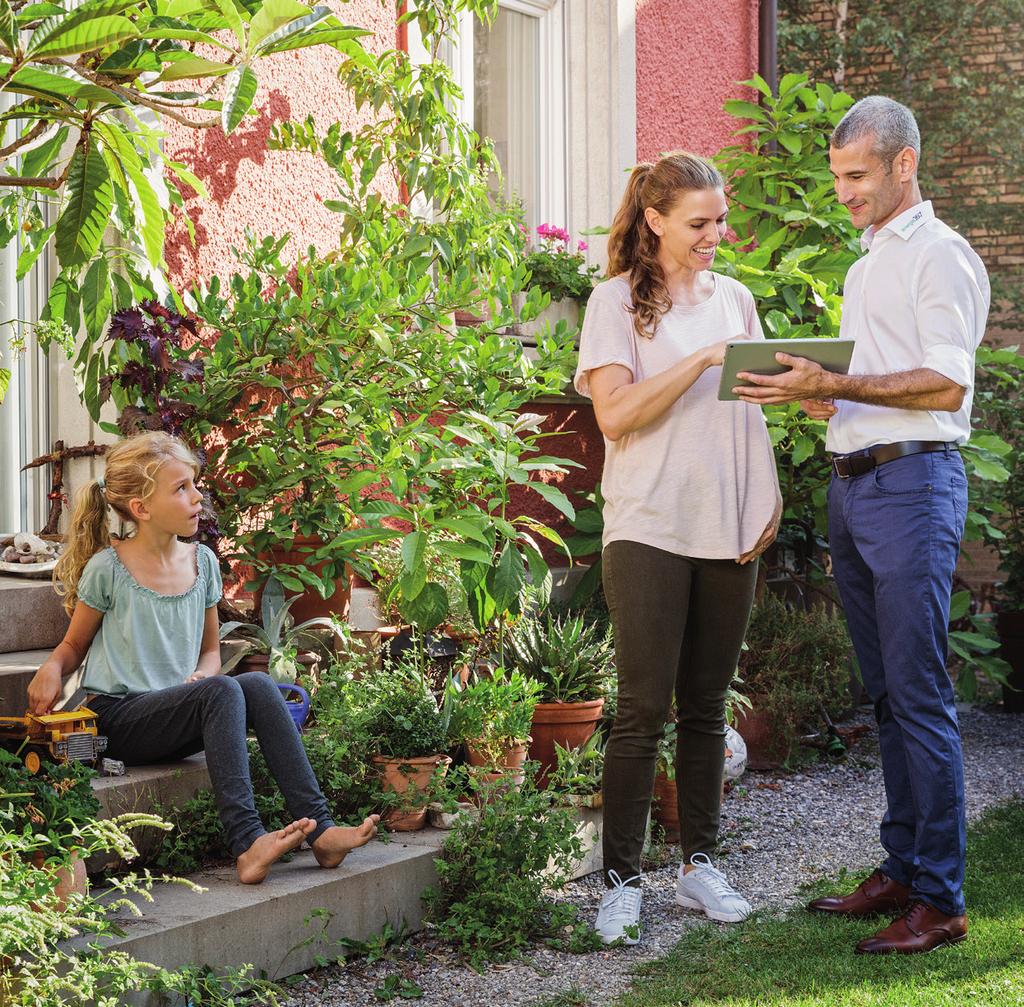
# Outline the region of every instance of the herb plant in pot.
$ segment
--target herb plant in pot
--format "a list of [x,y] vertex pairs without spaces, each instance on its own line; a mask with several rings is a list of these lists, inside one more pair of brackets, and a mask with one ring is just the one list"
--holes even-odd
[[735,726],[747,745],[749,768],[757,770],[777,768],[788,760],[800,724],[819,722],[822,708],[831,714],[849,707],[849,675],[850,641],[843,616],[819,606],[810,609],[792,608],[772,593],[767,593],[753,609],[739,666],[746,696],[750,699],[751,708],[737,713]]
[[509,776],[512,784],[518,786],[523,782],[530,727],[540,683],[517,672],[506,673],[500,666],[488,674],[477,673],[464,687],[454,677],[450,686],[451,704],[451,737],[465,744],[470,765],[477,768],[486,782]]
[[506,662],[511,668],[540,683],[541,687],[531,726],[530,758],[540,763],[538,785],[544,787],[549,774],[557,767],[556,744],[566,748],[577,748],[586,743],[594,731],[601,717],[612,655],[609,636],[595,625],[586,623],[582,615],[558,617],[528,615],[510,629],[506,639]]
[[444,752],[448,746],[448,711],[440,707],[421,676],[414,670],[402,665],[388,665],[382,672],[353,684],[363,693],[364,711],[364,728],[378,752],[372,759],[386,793],[394,795],[395,805],[382,816],[383,825],[390,831],[414,831],[425,826],[432,784],[444,776],[452,759]]

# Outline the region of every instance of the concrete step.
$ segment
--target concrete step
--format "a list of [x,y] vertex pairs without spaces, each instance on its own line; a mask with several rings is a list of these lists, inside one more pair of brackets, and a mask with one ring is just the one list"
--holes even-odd
[[[101,817],[108,818],[127,813],[158,813],[162,810],[180,807],[199,791],[211,787],[204,753],[177,762],[128,768],[124,776],[98,777],[92,781],[92,788],[101,806]],[[152,860],[167,834],[161,830],[145,828],[133,830],[132,837],[140,853],[140,864]],[[88,873],[93,874],[122,865],[110,854],[90,858],[87,862]]]
[[24,716],[27,706],[27,687],[32,678],[41,665],[50,655],[51,649],[30,649],[4,653],[0,652],[0,716]]
[[69,620],[50,581],[9,576],[0,576],[0,654],[41,649],[52,649],[60,642],[66,632]]
[[[122,910],[111,916],[124,935],[102,938],[102,944],[171,970],[188,964],[207,964],[217,971],[248,964],[275,980],[313,967],[318,956],[335,958],[342,954],[341,938],[364,942],[381,931],[386,923],[415,932],[423,923],[422,892],[438,880],[434,863],[447,833],[428,828],[420,832],[394,834],[388,842],[375,841],[352,853],[336,871],[320,870],[310,852],[302,851],[289,863],[275,865],[264,884],[250,887],[239,883],[232,868],[214,869],[194,875],[190,879],[207,890],[198,894],[179,885],[164,884],[154,887],[152,902],[136,899],[141,916]],[[580,831],[590,851],[576,870],[577,877],[600,869],[601,811],[582,810]],[[307,921],[316,909],[327,910],[327,920]],[[128,1002],[139,1006],[154,1004],[140,997]]]

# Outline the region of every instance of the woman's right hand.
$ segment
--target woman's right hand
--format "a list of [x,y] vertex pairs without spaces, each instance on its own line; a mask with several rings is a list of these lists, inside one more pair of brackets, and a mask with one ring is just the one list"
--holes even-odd
[[28,711],[38,716],[49,713],[60,697],[62,689],[62,675],[60,669],[46,661],[38,670],[28,686]]
[[704,348],[705,368],[723,365],[725,352],[729,343],[735,341],[736,338],[747,338],[743,336],[717,342]]

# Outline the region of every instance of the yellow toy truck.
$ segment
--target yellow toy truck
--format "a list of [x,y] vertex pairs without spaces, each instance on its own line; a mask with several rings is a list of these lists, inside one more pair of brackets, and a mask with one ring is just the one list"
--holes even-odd
[[107,744],[107,739],[97,733],[98,716],[87,708],[82,707],[70,712],[60,712],[37,716],[29,713],[22,717],[0,717],[0,743],[20,754],[27,770],[33,774],[39,771],[44,755],[58,762],[71,760],[96,763]]

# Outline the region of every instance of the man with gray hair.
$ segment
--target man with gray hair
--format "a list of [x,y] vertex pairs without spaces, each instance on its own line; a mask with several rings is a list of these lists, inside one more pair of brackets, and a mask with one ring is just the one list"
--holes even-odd
[[964,903],[965,809],[961,745],[952,685],[946,667],[950,592],[966,516],[967,484],[958,446],[969,440],[975,352],[983,337],[991,296],[985,267],[965,239],[935,217],[931,203],[922,199],[917,177],[921,138],[911,110],[888,98],[873,95],[854,104],[834,131],[828,152],[837,195],[859,229],[866,252],[847,275],[841,335],[856,341],[849,375],[831,374],[809,360],[776,354],[791,369],[778,376],[739,375],[756,385],[735,390],[747,401],[762,404],[798,401],[813,418],[830,420],[825,447],[833,454],[833,475],[829,491],[829,538],[834,570],[865,687],[875,706],[887,800],[879,834],[888,858],[853,894],[814,900],[811,910],[856,917],[899,912],[897,920],[856,945],[858,953],[923,952],[962,940],[968,934]]

